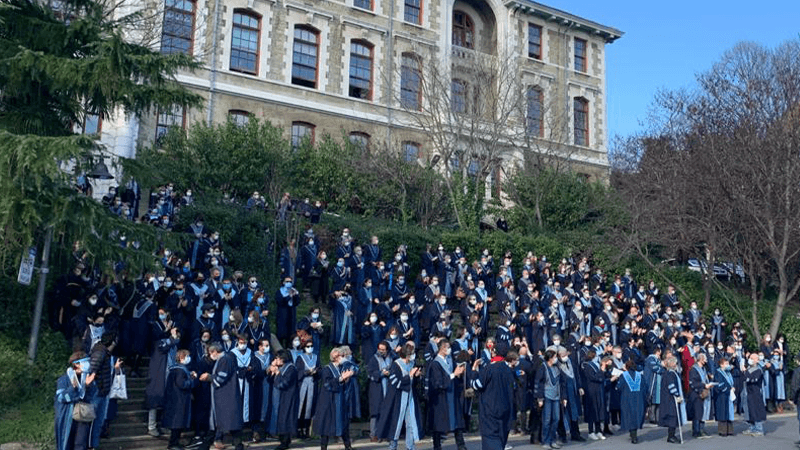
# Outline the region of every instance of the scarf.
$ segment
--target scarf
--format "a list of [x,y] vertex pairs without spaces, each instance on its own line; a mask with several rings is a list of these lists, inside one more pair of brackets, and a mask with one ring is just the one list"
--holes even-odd
[[243,355],[238,349],[231,352],[236,356],[238,365],[240,367],[245,367],[249,365],[251,360],[252,352],[248,347]]
[[574,379],[574,373],[572,365],[570,360],[568,358],[566,363],[560,361],[559,368],[564,375],[571,379]]
[[255,352],[254,355],[259,361],[261,365],[261,370],[266,370],[269,366],[271,362],[271,354],[267,353],[263,354],[263,355],[259,352]]
[[142,317],[142,316],[153,303],[151,300],[147,299],[143,302],[140,302],[134,309],[133,314],[133,318],[138,319]]

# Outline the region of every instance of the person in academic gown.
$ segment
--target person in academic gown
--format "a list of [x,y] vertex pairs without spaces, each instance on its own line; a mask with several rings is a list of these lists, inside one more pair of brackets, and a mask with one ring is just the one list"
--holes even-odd
[[272,408],[272,379],[267,376],[267,372],[272,362],[273,357],[270,351],[270,342],[268,338],[262,338],[257,343],[256,351],[253,354],[255,362],[255,367],[250,400],[250,406],[253,416],[253,420],[259,424],[252,427],[254,429],[252,442],[256,443],[260,442],[266,433],[267,422],[273,413]]
[[354,329],[355,321],[355,315],[353,299],[349,292],[349,284],[347,290],[340,290],[333,293],[332,304],[333,318],[332,316],[331,343],[335,345],[354,345],[356,333]]
[[733,429],[734,411],[734,401],[735,395],[734,381],[731,372],[731,363],[727,358],[723,357],[718,362],[718,367],[713,380],[717,383],[714,387],[715,418],[718,424],[718,434],[721,436],[730,436],[734,435]]
[[299,410],[299,389],[298,382],[299,376],[297,368],[292,362],[291,354],[287,350],[283,349],[276,354],[268,373],[272,380],[273,389],[272,394],[272,405],[273,411],[268,428],[268,432],[273,435],[277,435],[280,443],[276,450],[287,450],[291,442],[291,435],[297,431]]
[[601,424],[605,420],[606,414],[604,387],[605,379],[606,381],[605,369],[609,362],[599,363],[595,361],[597,355],[595,350],[588,350],[582,366],[585,393],[584,398],[584,420],[589,424],[589,437],[593,440],[603,439],[602,435]]
[[648,420],[652,423],[656,423],[658,416],[658,410],[661,402],[660,397],[662,378],[664,370],[661,360],[661,356],[662,350],[660,346],[656,346],[652,354],[648,355],[645,361],[643,373],[647,388],[646,398],[647,408],[647,414]]
[[315,415],[318,393],[318,381],[320,377],[320,359],[315,352],[313,343],[309,341],[304,344],[304,350],[295,361],[298,373],[299,391],[299,404],[298,437],[302,439],[309,437],[309,429],[311,425],[311,419]]
[[192,390],[198,383],[196,373],[189,370],[187,366],[191,363],[191,357],[188,350],[179,350],[176,355],[176,359],[170,367],[166,382],[164,410],[162,421],[162,426],[171,430],[168,446],[171,449],[179,449],[179,439],[183,430],[191,427],[192,398]]
[[377,350],[372,356],[367,359],[367,373],[369,381],[368,394],[368,399],[370,418],[370,437],[372,442],[377,442],[376,429],[377,420],[388,388],[390,371],[389,370],[392,363],[388,343],[382,341],[376,346]]
[[230,433],[233,438],[233,444],[238,450],[242,450],[241,433],[243,426],[243,401],[237,375],[237,357],[231,352],[224,352],[220,345],[213,343],[209,349],[209,353],[216,362],[210,375],[212,395],[211,417],[210,422],[214,431],[214,440],[217,447],[221,446],[224,433]]
[[[689,401],[693,410],[692,423],[693,437],[708,437],[708,435],[704,430],[705,421],[709,420],[711,405],[711,397],[710,390],[713,386],[711,383],[707,369],[707,357],[705,353],[699,353],[696,357],[696,361],[690,370],[689,379],[690,392],[689,393]],[[703,392],[707,394],[705,398],[701,397]]]
[[276,336],[284,347],[289,347],[289,340],[295,332],[295,327],[297,322],[296,313],[297,307],[300,301],[299,293],[293,286],[291,277],[285,277],[283,281],[283,285],[278,289],[275,295],[275,300],[277,305],[276,312]]
[[384,340],[387,332],[384,322],[379,322],[378,315],[374,312],[369,315],[369,319],[362,324],[361,329],[361,361],[369,361],[376,351],[379,343]]
[[750,429],[744,433],[753,436],[763,436],[763,423],[766,419],[766,408],[763,391],[763,386],[764,370],[760,367],[758,354],[752,353],[749,359],[749,366],[743,375],[745,386],[745,405],[747,420],[750,424]]
[[149,379],[146,389],[146,407],[149,411],[148,418],[148,429],[150,435],[158,436],[157,423],[157,410],[163,407],[167,370],[170,365],[170,361],[174,361],[179,341],[179,334],[163,308],[159,308],[159,318],[151,324],[151,335],[154,339],[154,346],[148,369]]
[[662,377],[660,394],[661,402],[659,409],[659,417],[658,422],[659,426],[668,428],[668,433],[667,442],[672,443],[680,443],[680,440],[675,436],[676,428],[686,423],[686,414],[684,400],[685,400],[681,378],[678,372],[678,362],[676,357],[670,356],[665,361],[665,371]]
[[625,370],[620,378],[618,385],[620,392],[621,414],[620,429],[629,432],[631,441],[634,445],[638,443],[638,430],[643,427],[645,414],[645,398],[647,391],[647,383],[642,373],[637,371],[635,362],[629,359],[625,364]]
[[442,436],[447,433],[453,432],[458,450],[466,450],[463,434],[465,427],[464,418],[462,413],[464,400],[463,396],[456,396],[455,384],[465,373],[465,364],[459,364],[453,367],[453,360],[449,357],[452,351],[450,343],[443,339],[439,345],[437,357],[427,366],[428,400],[427,406],[428,416],[427,428],[433,436],[433,450],[442,450]]
[[256,414],[251,408],[251,404],[250,400],[252,393],[252,386],[257,368],[257,362],[253,357],[253,351],[248,347],[247,337],[243,335],[238,335],[236,346],[231,352],[236,358],[237,366],[237,382],[242,398],[242,410],[241,414],[243,423],[248,423],[255,420]]
[[413,343],[408,342],[398,351],[398,358],[391,365],[387,392],[376,425],[376,434],[378,438],[389,440],[389,450],[396,450],[401,432],[405,427],[406,450],[415,450],[415,443],[423,437],[422,417],[413,392],[413,386],[415,379],[419,379],[422,374],[422,369],[414,366],[415,356]]
[[479,413],[480,421],[479,427],[480,431],[482,450],[504,450],[515,417],[514,404],[515,367],[518,361],[516,354],[512,352],[504,356],[506,349],[492,346],[491,350],[492,354],[491,362],[478,370],[481,360],[476,360],[473,364],[474,375],[470,385],[475,391],[480,393]]
[[89,401],[94,395],[95,387],[94,382],[95,374],[89,374],[90,361],[84,352],[75,352],[69,358],[69,367],[63,375],[56,381],[56,390],[54,402],[55,416],[55,438],[56,450],[70,450],[77,449],[84,450],[88,447],[91,422],[78,422],[73,420],[73,412],[75,404],[81,401]]
[[349,431],[350,416],[345,397],[345,385],[355,374],[353,370],[343,369],[342,364],[344,360],[340,350],[335,347],[330,353],[331,362],[321,370],[321,383],[319,399],[313,425],[315,433],[321,436],[321,450],[326,450],[330,437],[342,437],[345,450],[351,450]]
[[192,362],[190,366],[191,370],[197,373],[199,382],[193,389],[192,414],[192,420],[195,436],[191,444],[200,444],[207,440],[210,423],[211,407],[212,403],[211,396],[211,376],[215,362],[210,355],[210,348],[212,344],[209,340],[205,346],[201,346],[201,351],[192,355]]
[[311,336],[314,347],[314,353],[319,356],[321,349],[321,336],[325,330],[321,319],[320,308],[316,306],[311,308],[308,315],[300,319],[296,327],[298,331],[303,330]]
[[158,313],[158,309],[153,300],[155,293],[154,289],[148,289],[144,294],[138,296],[138,300],[130,309],[130,317],[124,322],[123,331],[120,341],[125,342],[128,349],[129,359],[125,362],[131,368],[133,372],[137,372],[141,358],[149,355],[152,345],[150,337],[150,324],[156,320]]
[[586,440],[580,434],[578,421],[582,412],[581,392],[583,392],[583,388],[581,376],[575,369],[576,365],[573,364],[573,360],[577,362],[577,358],[570,358],[570,353],[567,349],[562,347],[558,352],[559,356],[559,368],[564,384],[564,399],[568,400],[564,412],[565,419],[564,424],[564,435],[569,429],[571,441],[582,442]]

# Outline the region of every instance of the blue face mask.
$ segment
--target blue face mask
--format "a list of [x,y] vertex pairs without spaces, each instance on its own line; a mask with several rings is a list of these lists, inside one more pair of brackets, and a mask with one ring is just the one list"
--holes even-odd
[[339,261],[338,263],[337,261],[337,266],[341,268],[342,267],[344,266],[344,262],[343,261]]
[[161,321],[165,321],[167,319],[167,315],[165,314],[159,314],[159,318]]
[[190,273],[191,269],[188,267],[184,267],[182,270],[183,273],[186,274]]
[[83,373],[87,373],[90,369],[90,359],[88,358],[84,358],[79,360],[75,361],[75,364],[77,364],[80,366],[81,370]]
[[222,285],[222,287],[224,290],[228,290],[231,289],[232,285],[228,283],[226,283]]
[[257,302],[259,303],[257,304],[264,304],[264,300],[265,301],[263,297],[262,297],[260,298],[259,298]]
[[164,283],[165,287],[169,288],[172,287],[173,283],[172,281],[167,281]]
[[284,282],[284,287],[287,288],[287,289],[292,287],[292,283],[290,282],[286,282],[285,284]]
[[184,294],[184,290],[180,289],[175,291],[175,294],[180,297],[181,296]]

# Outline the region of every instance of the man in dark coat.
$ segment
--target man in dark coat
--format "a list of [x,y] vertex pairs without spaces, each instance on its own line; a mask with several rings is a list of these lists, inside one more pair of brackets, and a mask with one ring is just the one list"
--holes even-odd
[[680,441],[675,435],[676,428],[683,425],[686,421],[686,416],[684,403],[684,397],[681,378],[677,371],[677,357],[671,356],[665,360],[665,366],[666,370],[663,375],[661,383],[661,390],[660,394],[661,402],[658,422],[660,426],[668,428],[668,435],[667,442],[672,443],[680,443]]
[[593,360],[597,357],[595,350],[590,350],[586,355],[582,366],[583,380],[585,380],[584,411],[584,418],[589,426],[589,438],[592,440],[600,440],[605,439],[601,429],[601,423],[604,422],[606,415],[604,385],[606,379],[605,370],[610,361],[608,360],[599,364]]
[[757,353],[752,353],[749,358],[749,366],[743,375],[744,377],[745,389],[744,393],[746,405],[747,420],[750,424],[750,429],[742,433],[751,436],[764,436],[763,423],[766,419],[766,407],[763,394],[763,385],[764,371],[759,365],[759,357]]
[[276,336],[285,347],[289,347],[290,339],[295,332],[295,327],[297,322],[296,313],[297,307],[300,301],[299,293],[293,286],[291,277],[285,277],[283,284],[277,291],[275,295],[275,300],[277,305],[276,312]]
[[689,380],[690,391],[689,394],[689,400],[693,411],[692,422],[693,437],[700,438],[706,438],[710,437],[704,430],[705,421],[709,419],[711,404],[711,399],[710,390],[713,386],[709,379],[709,375],[707,371],[707,357],[703,352],[697,355],[695,365],[690,369]]
[[288,350],[283,349],[278,351],[267,374],[272,378],[273,391],[272,396],[273,414],[269,422],[268,432],[279,437],[280,444],[275,450],[287,450],[291,442],[291,435],[297,431],[298,424],[299,406],[298,371]]
[[337,347],[330,351],[330,363],[321,370],[321,389],[313,424],[314,432],[321,436],[321,450],[327,450],[328,443],[330,437],[341,437],[346,450],[351,450],[349,431],[350,415],[344,393],[347,381],[356,373],[352,370],[342,370],[342,365],[345,361],[344,356]]
[[[250,400],[251,410],[251,414],[258,423],[263,434],[266,434],[266,430],[267,420],[273,415],[271,399],[272,395],[272,379],[266,375],[272,363],[273,357],[270,351],[270,342],[268,338],[263,338],[258,340],[257,345],[257,350],[253,355],[256,361],[256,369],[253,379],[253,387]],[[253,442],[257,443],[261,441],[263,435],[258,432],[254,431],[253,436]],[[254,425],[254,430],[258,426]]]
[[198,384],[196,372],[190,372],[187,367],[191,362],[191,357],[188,350],[179,350],[176,355],[176,362],[170,369],[166,382],[164,410],[162,421],[162,426],[171,430],[168,447],[171,450],[180,450],[179,441],[182,430],[190,428],[191,422],[192,400],[192,388]]
[[396,450],[401,432],[405,426],[406,444],[407,450],[414,450],[416,441],[421,440],[422,433],[421,415],[413,391],[414,379],[421,377],[422,369],[414,366],[415,354],[415,348],[413,342],[407,342],[398,352],[398,358],[391,364],[389,379],[389,386],[376,425],[376,437],[389,440],[389,450]]
[[231,433],[236,450],[241,450],[243,447],[241,438],[243,402],[242,395],[238,385],[236,357],[230,352],[224,353],[221,345],[214,343],[209,348],[209,353],[216,362],[210,376],[212,393],[211,422],[215,431],[215,446],[221,447],[224,433],[229,432]]
[[146,389],[146,399],[145,406],[149,410],[148,419],[148,433],[155,437],[159,436],[157,425],[157,410],[163,407],[163,403],[167,369],[170,365],[169,361],[174,361],[175,355],[179,341],[179,334],[177,329],[173,327],[173,323],[169,319],[164,308],[159,308],[159,318],[151,324],[151,336],[155,342],[149,365],[149,379]]
[[377,419],[388,388],[389,371],[392,361],[389,350],[389,346],[387,342],[383,341],[378,344],[376,353],[368,359],[367,366],[367,373],[369,381],[368,395],[370,418],[370,434],[371,442],[377,442],[376,429]]
[[641,372],[636,371],[636,363],[632,360],[628,360],[625,364],[625,369],[618,384],[620,392],[621,414],[620,420],[621,430],[628,431],[633,444],[638,444],[638,430],[642,428],[644,422],[645,410],[645,396],[648,391],[647,386],[647,382]]
[[472,381],[472,388],[476,391],[481,393],[479,410],[482,450],[504,450],[515,415],[513,399],[514,395],[515,374],[514,369],[519,361],[516,352],[509,352],[503,356],[506,350],[492,346],[492,360],[478,372],[480,360],[476,360],[472,367],[477,374]]
[[429,365],[427,370],[428,398],[427,408],[428,414],[428,428],[432,433],[434,450],[441,450],[442,435],[450,432],[454,432],[457,450],[466,450],[463,432],[465,428],[464,417],[462,413],[464,400],[463,396],[456,396],[455,381],[465,373],[465,364],[461,363],[453,367],[452,358],[448,358],[451,353],[451,344],[443,339],[439,344],[437,357]]

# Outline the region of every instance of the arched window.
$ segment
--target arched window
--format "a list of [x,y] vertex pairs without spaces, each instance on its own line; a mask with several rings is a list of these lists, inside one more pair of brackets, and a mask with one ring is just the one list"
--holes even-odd
[[162,30],[161,45],[161,53],[166,54],[183,53],[188,55],[192,55],[193,45],[193,39],[195,16],[195,2],[188,0],[166,0],[165,4]]
[[293,58],[292,71],[292,84],[313,88],[317,88],[318,52],[318,41],[319,35],[318,31],[308,26],[297,25],[294,30]]
[[259,47],[260,25],[260,17],[254,13],[244,10],[234,10],[231,44],[230,70],[240,72],[256,75],[258,71]]
[[372,100],[372,67],[373,57],[372,52],[373,46],[367,42],[354,40],[351,43],[349,93],[350,97],[358,98],[368,100]]
[[462,11],[454,10],[453,15],[452,44],[456,46],[472,49],[474,48],[474,23],[469,15]]
[[402,145],[404,158],[406,162],[415,162],[419,158],[420,154],[420,146],[418,143],[410,141],[405,141]]
[[575,145],[585,146],[589,146],[589,102],[584,98],[579,97],[574,99],[574,113],[574,141]]
[[351,132],[349,135],[349,140],[352,145],[365,151],[369,151],[370,138],[371,138],[369,134],[362,132]]
[[406,109],[417,111],[421,109],[421,64],[418,56],[412,53],[403,53],[401,63],[401,106]]
[[246,126],[249,122],[251,115],[249,112],[241,110],[228,110],[228,119],[235,123],[238,126],[242,127]]
[[529,86],[527,92],[526,131],[529,136],[534,136],[539,137],[543,136],[543,92],[538,86]]
[[467,84],[464,80],[453,79],[451,83],[451,108],[454,113],[459,114],[467,113]]
[[314,139],[315,125],[310,123],[297,121],[292,123],[292,128],[291,143],[293,148],[296,149],[302,145],[306,138],[310,141],[308,142],[313,145]]

